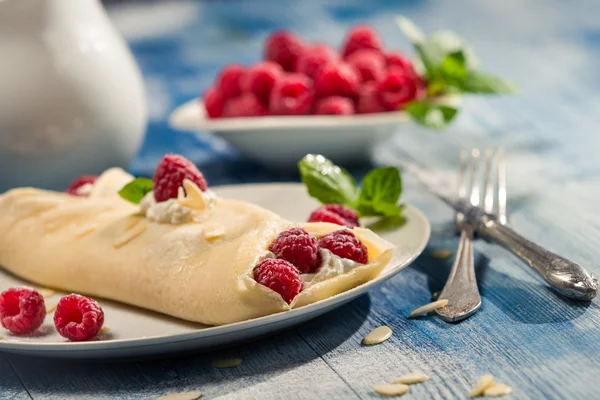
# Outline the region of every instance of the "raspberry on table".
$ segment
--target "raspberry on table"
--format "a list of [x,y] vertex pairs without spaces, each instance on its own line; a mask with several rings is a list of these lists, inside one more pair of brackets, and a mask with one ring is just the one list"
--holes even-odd
[[377,88],[377,82],[369,82],[361,86],[358,98],[357,103],[356,109],[358,114],[363,114],[378,113],[385,112],[386,110],[380,99]]
[[309,217],[308,222],[328,222],[352,228],[360,226],[359,219],[355,211],[342,205],[336,204],[325,204],[314,210]]
[[303,52],[305,45],[301,39],[290,31],[281,30],[275,32],[268,37],[265,42],[264,53],[264,59],[268,61],[272,61],[278,64],[286,71],[293,71],[298,56]]
[[219,118],[223,116],[223,113],[225,104],[225,100],[221,94],[216,87],[211,87],[205,92],[203,100],[204,107],[209,118]]
[[199,187],[202,191],[206,191],[207,187],[206,181],[203,175],[194,164],[183,156],[172,154],[166,154],[156,168],[153,179],[153,189],[155,200],[159,202],[174,198],[177,198],[178,189],[183,183],[184,179],[189,179]]
[[318,254],[318,246],[316,238],[312,236],[305,230],[301,228],[291,228],[291,229],[281,232],[271,244],[269,250],[274,254],[276,258],[282,259],[292,264],[302,273],[312,273],[318,266],[319,257]]
[[66,191],[69,195],[80,196],[86,196],[78,192],[80,188],[87,184],[94,184],[98,177],[95,175],[84,175],[74,180],[68,187]]
[[394,67],[399,68],[403,70],[413,69],[413,65],[411,60],[398,52],[388,52],[384,54],[387,68]]
[[86,341],[96,336],[102,327],[104,322],[104,313],[100,306],[94,299],[76,294],[71,294],[59,299],[54,316],[54,322],[56,329],[60,335],[72,341]]
[[371,27],[364,25],[357,25],[348,31],[343,45],[342,52],[344,59],[346,58],[358,50],[363,49],[372,49],[381,52],[383,47],[382,42],[377,32]]
[[390,68],[383,79],[377,83],[377,90],[379,93],[380,100],[387,111],[393,111],[401,109],[405,104],[419,97],[420,90],[419,83],[416,76],[412,76],[397,68]]
[[385,75],[386,69],[386,63],[382,54],[378,51],[370,49],[360,49],[350,55],[346,60],[348,64],[354,67],[361,77],[362,82],[378,81]]
[[274,62],[269,61],[265,61],[256,64],[248,69],[241,83],[241,90],[246,93],[251,93],[259,99],[263,104],[268,104],[272,90],[275,84],[275,83],[283,72],[280,65]]
[[281,295],[284,300],[289,304],[303,289],[303,282],[298,269],[288,262],[282,259],[265,259],[255,266],[253,271],[254,279],[260,284],[267,287]]
[[340,62],[336,63],[330,63],[321,68],[317,74],[315,80],[315,92],[320,97],[337,96],[354,97],[358,94],[360,86],[360,76],[354,67],[346,63]]
[[242,93],[241,88],[241,82],[244,77],[246,72],[243,66],[236,64],[229,64],[221,70],[216,79],[216,88],[223,98],[225,100],[238,96]]
[[368,263],[368,251],[365,245],[351,232],[347,230],[341,230],[332,232],[322,237],[319,241],[319,247],[322,248],[327,249],[339,257],[349,259],[361,264],[365,264]]
[[338,61],[338,57],[335,51],[330,46],[323,44],[316,44],[311,47],[304,50],[297,58],[294,70],[295,72],[305,74],[311,79],[315,79],[317,74],[322,67],[329,63]]
[[311,82],[309,78],[301,74],[290,73],[282,76],[276,83],[271,94],[271,98],[269,104],[269,111],[275,115],[305,115],[309,113],[312,107],[313,101],[313,95]]
[[251,117],[264,116],[268,114],[268,111],[264,104],[255,96],[251,93],[245,93],[240,96],[235,98],[229,99],[225,105],[223,113],[223,117]]
[[337,96],[331,96],[318,100],[315,107],[315,114],[320,115],[350,115],[355,113],[354,104],[351,99],[345,97]]
[[26,288],[10,288],[0,294],[0,321],[3,327],[13,334],[18,335],[28,334],[39,328],[42,324],[46,315],[46,311],[44,299],[42,295],[34,290]]

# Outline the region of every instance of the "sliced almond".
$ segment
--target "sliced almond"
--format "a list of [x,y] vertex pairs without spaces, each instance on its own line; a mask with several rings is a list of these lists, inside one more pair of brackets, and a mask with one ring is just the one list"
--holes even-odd
[[409,318],[412,318],[423,315],[436,310],[436,309],[441,308],[447,305],[449,300],[445,299],[441,299],[443,300],[438,300],[434,302],[427,304],[416,309],[412,312],[410,313]]
[[392,329],[387,326],[381,326],[373,330],[363,338],[362,343],[365,345],[372,345],[381,343],[389,339],[392,335]]
[[47,306],[46,309],[46,313],[49,314],[53,313],[56,309],[57,308],[57,304],[53,304],[55,305]]
[[208,241],[213,241],[220,238],[225,235],[225,230],[224,226],[215,224],[211,224],[204,227],[203,234],[204,238]]
[[148,228],[144,225],[138,225],[131,229],[132,230],[127,231],[113,243],[113,247],[118,249],[133,240],[144,232]]
[[485,390],[489,387],[494,384],[493,377],[492,375],[485,375],[481,377],[480,377],[471,391],[469,395],[469,397],[478,397],[482,395]]
[[512,392],[512,388],[509,386],[505,384],[497,382],[493,382],[492,385],[487,387],[483,392],[483,396],[488,397],[501,397],[509,394]]
[[214,360],[212,364],[213,368],[232,368],[241,365],[242,361],[242,359],[238,358],[232,358],[228,359],[222,359]]
[[182,207],[187,207],[194,210],[203,210],[207,208],[207,203],[201,190],[195,183],[188,179],[184,179],[183,183],[183,187],[185,190],[185,197],[181,198],[178,198],[178,202]]
[[55,291],[51,289],[43,288],[38,288],[37,290],[44,298],[48,298],[53,296],[55,295]]
[[430,379],[429,378],[428,376],[422,372],[418,371],[419,372],[413,372],[403,376],[398,377],[394,379],[393,383],[397,384],[398,383],[410,385],[411,384],[415,384],[424,382]]
[[85,226],[77,230],[76,229],[75,236],[77,238],[81,238],[93,232],[97,229],[97,224],[93,223]]
[[4,337],[0,336],[0,340],[4,340]]
[[104,326],[100,329],[99,334],[104,334],[109,332],[111,330],[106,326]]
[[452,253],[452,251],[451,250],[443,249],[436,249],[438,250],[433,250],[431,254],[432,254],[433,257],[440,260],[445,260],[451,257]]
[[401,383],[395,384],[381,384],[373,386],[374,391],[379,394],[385,396],[400,396],[406,394],[409,390],[409,386]]
[[201,398],[202,397],[202,393],[198,391],[193,391],[189,392],[177,393],[170,394],[157,398],[157,400],[196,400]]

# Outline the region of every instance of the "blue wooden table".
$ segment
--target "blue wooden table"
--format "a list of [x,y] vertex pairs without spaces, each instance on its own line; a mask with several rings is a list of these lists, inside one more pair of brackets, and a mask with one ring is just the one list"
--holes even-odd
[[[600,193],[600,74],[600,3],[592,0],[570,1],[515,0],[498,2],[460,1],[337,0],[333,1],[229,1],[199,2],[142,2],[110,8],[111,16],[129,42],[144,72],[151,117],[146,141],[131,168],[134,173],[148,175],[164,152],[182,153],[198,164],[213,185],[218,184],[296,179],[268,172],[208,133],[199,137],[171,131],[165,120],[171,109],[203,92],[221,66],[228,62],[253,62],[259,59],[261,43],[270,30],[286,26],[309,38],[338,43],[347,27],[359,21],[376,25],[389,46],[410,50],[394,24],[393,15],[404,14],[429,31],[451,27],[473,44],[487,70],[515,79],[524,91],[519,97],[467,100],[457,122],[445,132],[399,133],[377,153],[375,163],[391,163],[404,151],[451,178],[459,149],[502,145],[507,150],[510,223],[521,233],[583,264],[600,276],[600,215],[597,210]],[[307,399],[378,398],[371,386],[418,369],[432,376],[428,383],[412,387],[406,398],[442,399],[464,398],[477,377],[488,372],[514,388],[513,399],[600,399],[600,312],[597,301],[580,305],[557,297],[528,269],[501,248],[477,242],[478,276],[483,297],[482,310],[462,324],[450,325],[434,318],[409,321],[405,316],[443,286],[451,263],[431,257],[433,249],[454,249],[457,241],[447,232],[452,213],[407,176],[404,199],[426,211],[435,231],[428,248],[412,266],[386,284],[337,311],[270,338],[212,353],[159,360],[100,363],[69,362],[0,355],[0,399],[147,399],[170,393],[201,390],[206,398]],[[360,341],[367,332],[383,323],[393,328],[393,338],[377,347],[360,347]],[[243,358],[242,366],[232,369],[213,369],[212,359],[231,356]]]

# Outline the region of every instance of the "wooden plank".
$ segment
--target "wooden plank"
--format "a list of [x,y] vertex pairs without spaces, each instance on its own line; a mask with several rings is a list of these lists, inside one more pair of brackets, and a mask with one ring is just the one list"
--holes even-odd
[[[304,341],[298,334],[291,330],[263,340],[242,345],[232,349],[170,359],[121,362],[99,362],[38,359],[16,356],[10,356],[11,361],[34,399],[68,399],[151,399],[167,394],[201,390],[206,398],[234,399],[244,398],[279,399],[292,393],[294,399],[314,399],[323,396],[333,399],[352,399],[357,397],[347,385]],[[215,359],[237,357],[244,361],[238,368],[216,369],[211,364]]]
[[0,353],[0,400],[8,399],[15,400],[27,400],[32,399],[28,393],[13,369],[5,357],[4,354]]

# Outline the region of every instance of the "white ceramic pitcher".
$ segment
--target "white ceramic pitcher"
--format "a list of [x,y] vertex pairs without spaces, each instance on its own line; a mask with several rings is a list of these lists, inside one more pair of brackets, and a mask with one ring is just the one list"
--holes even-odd
[[126,167],[135,155],[145,130],[147,114],[142,80],[139,70],[126,44],[111,24],[99,0],[0,0],[0,192],[13,187],[30,185],[50,189],[62,190],[75,178],[84,174],[96,174],[111,166]]

